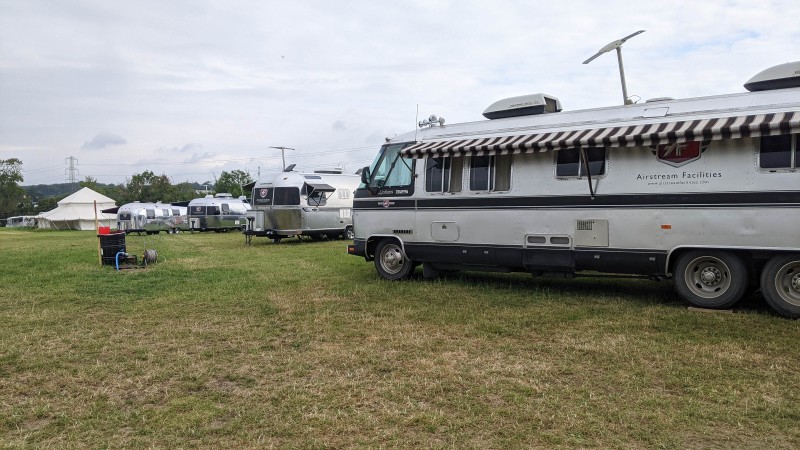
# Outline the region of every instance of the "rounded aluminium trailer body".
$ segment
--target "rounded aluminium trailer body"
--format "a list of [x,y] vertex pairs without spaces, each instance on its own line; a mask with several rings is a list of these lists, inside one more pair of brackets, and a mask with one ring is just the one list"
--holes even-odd
[[244,196],[235,198],[228,194],[209,195],[191,200],[188,205],[188,230],[193,231],[218,231],[243,230],[246,223],[246,214],[251,208]]
[[343,237],[352,239],[352,215],[353,195],[360,181],[360,176],[331,171],[322,171],[313,173],[285,172],[265,175],[256,182],[253,188],[253,210],[251,214],[253,219],[245,234],[270,237],[276,240],[293,236],[307,236],[316,240],[326,237],[331,238]]
[[406,279],[420,262],[426,276],[449,270],[523,271],[537,275],[552,273],[568,276],[589,271],[674,279],[678,293],[692,304],[710,308],[728,308],[742,296],[749,282],[759,283],[770,305],[783,316],[800,317],[800,198],[800,88],[786,89],[528,116],[426,128],[393,138],[385,145],[365,174],[354,203],[355,242],[347,251],[374,261],[381,276],[390,279]]
[[154,203],[137,201],[120,206],[117,212],[117,230],[129,233],[138,233],[157,234],[163,231],[171,234],[188,229],[187,218],[187,207],[158,202]]

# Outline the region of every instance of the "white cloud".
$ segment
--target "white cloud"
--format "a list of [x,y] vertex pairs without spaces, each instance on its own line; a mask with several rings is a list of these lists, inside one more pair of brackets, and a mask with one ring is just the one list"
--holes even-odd
[[[623,49],[629,92],[644,99],[662,96],[685,97],[736,92],[749,77],[769,66],[799,58],[800,32],[795,23],[800,3],[788,0],[759,2],[733,0],[636,2],[409,1],[405,2],[256,2],[240,1],[42,2],[0,2],[0,158],[21,157],[26,171],[53,166],[69,156],[77,156],[86,169],[98,166],[97,180],[114,183],[147,169],[181,180],[210,179],[213,171],[280,167],[280,156],[267,147],[281,145],[297,148],[286,159],[302,168],[344,163],[357,169],[370,161],[384,137],[412,130],[418,118],[436,113],[451,123],[481,119],[482,110],[496,99],[541,91],[559,97],[566,109],[606,106],[621,102],[616,60],[612,53],[583,66],[581,62],[607,43],[641,28],[648,31],[630,40]],[[94,146],[113,145],[113,141],[84,141],[99,129],[117,131],[128,143],[107,154],[88,150]],[[27,182],[62,182],[63,171],[53,170]]]

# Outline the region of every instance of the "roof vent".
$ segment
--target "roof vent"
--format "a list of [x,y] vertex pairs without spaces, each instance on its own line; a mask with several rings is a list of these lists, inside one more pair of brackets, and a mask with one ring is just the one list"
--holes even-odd
[[560,101],[555,97],[548,95],[539,93],[535,94],[513,97],[500,100],[493,103],[483,112],[483,116],[490,120],[503,118],[542,114],[547,113],[560,112],[562,108]]
[[766,69],[760,72],[748,80],[743,86],[749,91],[757,91],[779,89],[795,87],[800,87],[800,61],[796,61],[774,66]]
[[671,101],[675,99],[672,97],[657,97],[655,98],[647,99],[645,103],[651,103],[658,102]]

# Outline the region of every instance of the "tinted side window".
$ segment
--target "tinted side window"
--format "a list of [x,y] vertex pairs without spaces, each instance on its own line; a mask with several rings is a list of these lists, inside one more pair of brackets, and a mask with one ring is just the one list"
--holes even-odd
[[759,157],[759,164],[761,168],[792,168],[797,167],[797,142],[800,137],[800,135],[779,135],[777,136],[767,136],[761,137]]
[[506,191],[510,189],[512,159],[511,155],[494,155],[490,156],[476,156],[471,158],[470,163],[470,190],[477,191]]
[[[580,151],[577,149],[561,149],[556,152],[556,177],[577,177],[586,176],[585,164],[581,160]],[[592,176],[604,175],[605,171],[606,151],[605,147],[592,147],[585,150],[589,171]]]
[[155,210],[153,209],[146,209],[146,218],[149,219],[154,219],[155,217]]
[[299,188],[295,187],[277,187],[273,189],[274,198],[273,205],[300,205],[300,195]]

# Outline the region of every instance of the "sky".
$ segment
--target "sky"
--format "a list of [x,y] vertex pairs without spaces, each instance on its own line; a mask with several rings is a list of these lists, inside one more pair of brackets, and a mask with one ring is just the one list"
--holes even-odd
[[582,62],[608,43],[639,30],[647,31],[627,41],[622,48],[628,94],[641,101],[656,97],[682,98],[742,92],[745,81],[765,68],[800,59],[800,2],[794,0],[612,1],[410,0],[401,1],[145,0],[0,0],[0,159],[19,158],[23,163],[24,186],[67,182],[71,156],[79,182],[89,176],[103,183],[121,183],[146,170],[169,176],[173,182],[214,180],[222,171],[243,170],[254,176],[281,168],[281,151],[269,147],[286,146],[286,163],[303,170],[343,167],[348,174],[370,163],[385,138],[412,131],[418,121],[434,113],[452,123],[481,120],[484,108],[502,98],[542,92],[558,97],[566,111],[622,104],[617,59],[612,51],[583,66]]

